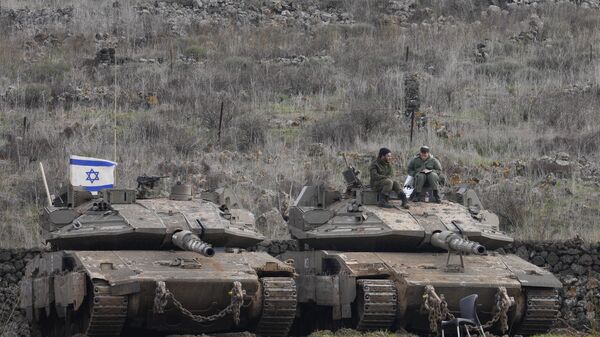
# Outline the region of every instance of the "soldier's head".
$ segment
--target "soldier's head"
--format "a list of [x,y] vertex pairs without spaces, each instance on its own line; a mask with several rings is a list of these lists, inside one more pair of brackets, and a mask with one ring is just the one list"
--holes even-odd
[[382,147],[379,151],[379,153],[378,158],[386,162],[391,162],[392,158],[392,154],[390,150],[388,148]]
[[427,160],[430,156],[430,149],[429,147],[424,145],[420,149],[419,155],[422,160]]

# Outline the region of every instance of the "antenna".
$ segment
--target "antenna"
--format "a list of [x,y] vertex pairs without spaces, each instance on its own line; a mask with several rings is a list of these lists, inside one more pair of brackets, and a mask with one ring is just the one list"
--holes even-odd
[[48,201],[48,206],[53,206],[52,203],[52,199],[49,190],[48,186],[44,169],[42,162],[40,162],[40,168],[42,176],[44,186]]
[[114,66],[113,64],[114,70],[114,102],[113,123],[113,139],[114,149],[113,158],[116,163],[117,161],[117,80],[116,57],[115,55]]

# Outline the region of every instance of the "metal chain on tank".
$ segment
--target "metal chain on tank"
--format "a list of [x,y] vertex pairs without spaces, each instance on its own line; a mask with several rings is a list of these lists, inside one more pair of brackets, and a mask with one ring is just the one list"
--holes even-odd
[[[514,305],[515,301],[513,297],[509,297],[507,291],[506,287],[499,287],[497,292],[495,296],[495,313],[491,320],[482,325],[483,329],[487,329],[492,327],[495,322],[500,321],[500,329],[502,333],[508,331],[508,312],[510,308]],[[471,329],[476,330],[476,327],[470,327]]]
[[427,285],[424,292],[423,297],[422,309],[428,312],[428,318],[431,332],[436,333],[438,332],[438,327],[441,321],[447,319],[455,319],[454,315],[449,312],[447,303],[443,295],[439,295],[435,292],[435,288],[431,285]]
[[225,317],[227,314],[232,313],[235,325],[238,325],[240,321],[240,314],[243,303],[243,299],[245,292],[242,288],[241,282],[237,281],[233,281],[233,287],[230,292],[231,297],[231,301],[229,305],[217,313],[209,316],[195,315],[185,308],[183,306],[166,287],[166,286],[164,281],[158,281],[155,293],[153,312],[157,314],[163,314],[169,298],[170,298],[177,309],[186,316],[196,322],[201,323],[211,322]]

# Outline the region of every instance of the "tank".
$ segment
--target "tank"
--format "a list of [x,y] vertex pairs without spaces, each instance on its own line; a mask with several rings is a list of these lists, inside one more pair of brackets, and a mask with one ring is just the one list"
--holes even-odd
[[440,321],[459,316],[459,300],[466,296],[477,293],[477,312],[486,330],[496,333],[530,335],[547,331],[553,326],[559,312],[558,290],[562,284],[552,274],[514,255],[495,252],[514,240],[500,231],[498,217],[484,208],[475,192],[467,187],[460,187],[451,193],[440,203],[411,203],[408,210],[401,208],[399,200],[392,200],[393,209],[377,207],[377,193],[362,184],[355,169],[350,168],[343,173],[348,186],[346,191],[340,192],[320,186],[305,186],[290,209],[288,223],[292,236],[299,241],[302,250],[285,252],[279,258],[293,263],[297,273],[296,283],[298,290],[299,318],[305,328],[308,321],[313,323],[309,330],[342,327],[349,327],[361,330],[396,329],[402,328],[419,333],[439,333]]
[[31,322],[36,325],[44,336],[70,336],[80,334],[92,337],[112,337],[137,335],[198,334],[214,332],[251,331],[264,336],[286,336],[295,316],[297,304],[293,267],[264,253],[247,252],[243,249],[264,240],[254,227],[254,217],[248,210],[225,206],[224,194],[207,193],[204,200],[193,195],[191,186],[176,183],[168,198],[160,195],[160,177],[138,177],[138,189],[105,189],[95,196],[89,192],[72,187],[42,211],[41,222],[44,236],[51,249],[29,262],[21,286],[21,304]]

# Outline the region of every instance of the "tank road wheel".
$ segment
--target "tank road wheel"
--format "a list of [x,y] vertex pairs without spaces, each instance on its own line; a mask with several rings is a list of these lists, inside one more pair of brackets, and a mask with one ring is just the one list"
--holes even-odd
[[356,330],[371,330],[390,329],[395,321],[397,308],[397,290],[392,280],[376,280],[364,279],[357,281],[357,291],[356,310],[358,322],[356,326]]
[[295,317],[297,304],[296,284],[293,278],[283,277],[265,277],[260,279],[263,291],[263,300],[262,315],[256,328],[256,333],[261,336],[277,337],[282,336],[287,336],[290,328]]
[[516,334],[525,335],[532,335],[547,332],[554,324],[558,316],[560,304],[557,290],[553,288],[525,288],[526,300],[526,309],[524,318],[518,326],[516,330]]

